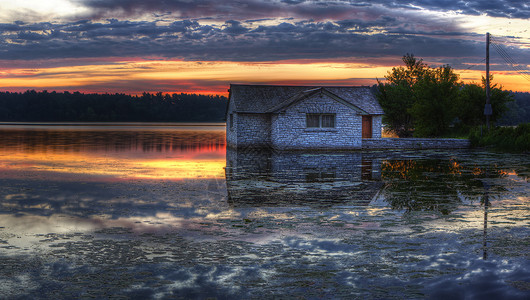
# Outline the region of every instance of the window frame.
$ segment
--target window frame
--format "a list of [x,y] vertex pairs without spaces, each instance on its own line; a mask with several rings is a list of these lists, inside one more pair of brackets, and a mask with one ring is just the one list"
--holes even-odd
[[[306,113],[306,128],[311,129],[331,129],[336,128],[336,114],[334,113]],[[314,126],[316,125],[316,116],[318,119],[318,126]]]
[[[336,119],[335,114],[331,114],[329,113],[327,114],[321,114],[320,118],[320,122],[321,128],[334,128],[336,127],[335,122],[336,124],[335,119]],[[327,117],[332,117],[328,119]],[[326,116],[326,121],[325,119]],[[332,126],[327,126],[330,125]]]
[[[314,113],[306,113],[306,128],[320,128],[320,114]],[[315,125],[315,120],[317,124]]]

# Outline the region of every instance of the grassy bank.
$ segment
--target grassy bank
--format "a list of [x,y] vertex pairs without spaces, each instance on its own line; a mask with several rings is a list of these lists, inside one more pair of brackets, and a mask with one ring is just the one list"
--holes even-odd
[[470,139],[472,147],[489,147],[494,149],[521,152],[530,152],[530,123],[518,125],[517,127],[502,127],[492,128],[488,133],[485,129],[481,132],[480,128],[473,129],[470,133],[469,139]]

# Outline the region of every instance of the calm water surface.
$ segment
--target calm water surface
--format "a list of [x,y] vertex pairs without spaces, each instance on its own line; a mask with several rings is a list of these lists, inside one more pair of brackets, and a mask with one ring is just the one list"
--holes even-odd
[[482,151],[405,151],[324,153],[320,152],[280,152],[226,149],[224,126],[181,126],[176,124],[48,125],[0,125],[0,298],[16,299],[37,298],[121,297],[140,298],[340,298],[409,299],[413,298],[526,299],[530,298],[530,156],[522,154],[507,154]]

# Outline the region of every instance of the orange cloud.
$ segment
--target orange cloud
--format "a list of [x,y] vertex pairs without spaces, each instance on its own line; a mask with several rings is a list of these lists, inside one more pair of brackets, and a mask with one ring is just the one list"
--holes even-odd
[[[230,83],[275,84],[332,85],[371,85],[376,83],[376,78],[382,79],[393,66],[359,61],[297,61],[265,62],[211,62],[164,60],[128,60],[112,63],[108,63],[68,66],[33,68],[17,68],[0,70],[0,86],[9,91],[23,91],[27,89],[90,92],[139,94],[143,92],[183,92],[227,95],[227,88]],[[530,87],[523,77],[516,73],[499,72],[494,74],[496,82],[502,84],[505,88],[520,91],[530,91]],[[469,70],[456,70],[465,82],[479,82],[484,71]]]

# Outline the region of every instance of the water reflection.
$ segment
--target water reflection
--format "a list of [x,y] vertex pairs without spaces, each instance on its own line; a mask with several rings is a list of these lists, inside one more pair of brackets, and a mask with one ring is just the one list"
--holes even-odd
[[206,130],[169,126],[161,130],[147,125],[143,128],[99,130],[47,127],[48,133],[6,133],[9,146],[0,145],[0,298],[172,298],[201,298],[246,299],[261,295],[277,298],[401,298],[414,299],[459,297],[473,299],[495,298],[528,299],[530,276],[529,244],[530,188],[528,181],[530,158],[523,155],[470,151],[424,151],[311,153],[235,152],[224,149],[224,130]]
[[[393,209],[410,211],[425,210],[439,211],[443,214],[448,214],[458,208],[461,204],[480,201],[483,194],[483,186],[484,180],[506,177],[507,172],[495,166],[478,166],[459,161],[457,157],[434,157],[429,159],[397,159],[384,161],[382,167],[382,177],[386,184],[384,194],[386,199]],[[495,195],[499,196],[507,190],[503,184],[495,184],[491,186]]]
[[0,148],[0,177],[10,178],[27,176],[27,171],[32,171],[32,176],[36,175],[49,178],[53,176],[68,181],[72,179],[71,174],[84,176],[84,180],[92,181],[95,176],[105,176],[117,179],[141,178],[179,180],[187,178],[224,178],[225,154],[225,142],[224,127],[206,126],[181,126],[177,125],[153,126],[87,126],[29,126],[0,126],[0,134],[2,141]]
[[37,153],[48,153],[88,152],[92,153],[127,152],[127,156],[137,152],[198,152],[224,150],[225,144],[224,126],[211,126],[149,125],[143,124],[131,125],[124,124],[120,126],[69,125],[59,126],[12,126],[0,125],[0,135],[2,139],[0,146],[0,151],[13,150],[20,152]]
[[327,206],[335,204],[342,204],[366,206],[376,197],[383,185],[381,178],[381,160],[368,153],[355,152],[351,153],[287,152],[282,152],[259,149],[236,150],[228,148],[227,153],[226,177],[229,202],[235,206],[273,206],[306,205]]
[[276,151],[250,148],[237,150],[229,148],[226,155],[226,175],[228,199],[233,206],[322,205],[342,204],[366,206],[370,204],[386,203],[393,209],[407,212],[418,211],[434,211],[446,215],[457,209],[462,205],[472,203],[484,203],[484,191],[483,186],[487,183],[489,189],[494,198],[499,198],[508,191],[504,182],[495,180],[507,177],[509,173],[495,164],[479,165],[458,157],[466,153],[456,155],[448,153],[426,153],[420,158],[410,157],[410,153],[404,152],[387,153],[379,152],[326,152]]

